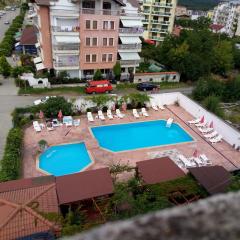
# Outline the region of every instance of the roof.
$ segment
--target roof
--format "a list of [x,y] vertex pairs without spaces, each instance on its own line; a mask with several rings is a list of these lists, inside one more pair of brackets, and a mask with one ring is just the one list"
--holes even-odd
[[103,168],[101,169],[86,171],[74,174],[57,177],[56,180],[57,193],[60,206],[62,204],[71,203],[92,198],[107,195],[113,193],[114,188],[113,187],[112,179],[108,168]]
[[140,161],[136,163],[138,170],[138,172],[142,178],[146,185],[147,184],[154,184],[158,183],[172,180],[185,176],[185,173],[168,157],[161,157],[163,158],[158,158],[142,161]]
[[188,169],[190,172],[202,186],[206,189],[208,193],[213,194],[225,192],[228,186],[230,185],[231,181],[231,175],[226,169],[221,166],[208,166],[210,167],[206,167],[190,168]]
[[178,74],[178,72],[147,72],[143,73],[135,73],[135,76],[150,75],[163,75],[170,74],[168,75],[173,74]]
[[97,81],[91,81],[87,82],[89,83],[89,85],[93,86],[101,84],[107,84],[111,83],[107,80],[101,80]]
[[14,239],[29,235],[40,232],[50,231],[53,230],[58,232],[59,230],[58,226],[44,218],[39,212],[46,213],[53,212],[58,213],[58,203],[54,178],[44,177],[38,177],[40,178],[24,179],[0,183],[0,239],[8,240],[9,239]]
[[36,30],[35,27],[31,26],[30,27],[26,27],[23,31],[20,39],[20,44],[23,45],[35,45],[37,42]]
[[220,31],[223,27],[224,29],[224,26],[219,24],[212,24],[211,23],[210,28],[215,31]]

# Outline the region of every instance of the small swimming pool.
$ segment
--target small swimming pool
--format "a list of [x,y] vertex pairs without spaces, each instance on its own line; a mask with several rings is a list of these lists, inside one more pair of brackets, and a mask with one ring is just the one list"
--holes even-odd
[[67,144],[54,146],[50,147],[44,152],[40,155],[39,160],[39,168],[50,174],[55,176],[59,176],[76,173],[82,170],[88,166],[92,163],[92,161],[89,155],[86,147],[84,143],[75,143],[73,144]]
[[166,120],[157,120],[155,121],[151,121],[132,123],[111,125],[91,128],[93,134],[96,139],[101,147],[109,150],[115,152],[125,151],[143,148],[161,146],[165,145],[176,144],[193,141],[193,138],[183,129],[179,125],[174,122],[170,128],[166,127]]

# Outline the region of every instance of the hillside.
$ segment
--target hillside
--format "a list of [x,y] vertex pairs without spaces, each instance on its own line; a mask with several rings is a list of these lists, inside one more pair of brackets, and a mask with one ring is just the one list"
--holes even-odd
[[219,0],[179,0],[178,3],[178,5],[182,5],[188,7],[189,9],[200,10],[206,10],[211,9],[221,1]]

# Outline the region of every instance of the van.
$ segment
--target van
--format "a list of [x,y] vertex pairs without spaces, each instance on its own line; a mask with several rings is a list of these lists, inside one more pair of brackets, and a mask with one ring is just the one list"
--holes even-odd
[[89,81],[86,86],[85,88],[85,92],[89,94],[102,93],[108,93],[112,91],[113,89],[112,85],[111,84],[108,80],[101,80],[99,81]]

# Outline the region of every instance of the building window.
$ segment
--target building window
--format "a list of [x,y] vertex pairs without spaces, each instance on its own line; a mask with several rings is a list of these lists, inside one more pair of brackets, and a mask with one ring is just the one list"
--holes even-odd
[[92,62],[96,62],[97,60],[97,55],[96,54],[92,54]]
[[89,63],[91,62],[91,58],[90,60],[91,56],[90,55],[86,55],[86,62]]
[[108,62],[112,62],[113,60],[113,54],[108,54]]
[[113,30],[114,28],[114,21],[110,21],[110,29]]
[[96,29],[97,29],[97,21],[93,21],[93,27],[91,28]]
[[113,39],[114,38],[109,38],[109,46],[113,46],[113,41],[114,43]]
[[92,46],[97,46],[97,38],[92,38]]
[[102,62],[106,62],[107,60],[107,54],[102,54]]
[[103,29],[106,30],[108,29],[108,21],[103,21]]
[[86,20],[86,29],[91,29],[91,21],[90,20]]
[[90,46],[90,38],[87,37],[86,40],[86,46]]
[[93,1],[85,0],[84,2],[83,0],[82,7],[83,8],[90,8],[94,9],[95,7],[95,1]]
[[103,38],[103,46],[107,46],[107,38]]
[[110,11],[111,7],[111,3],[109,2],[103,2],[103,9],[109,9]]

